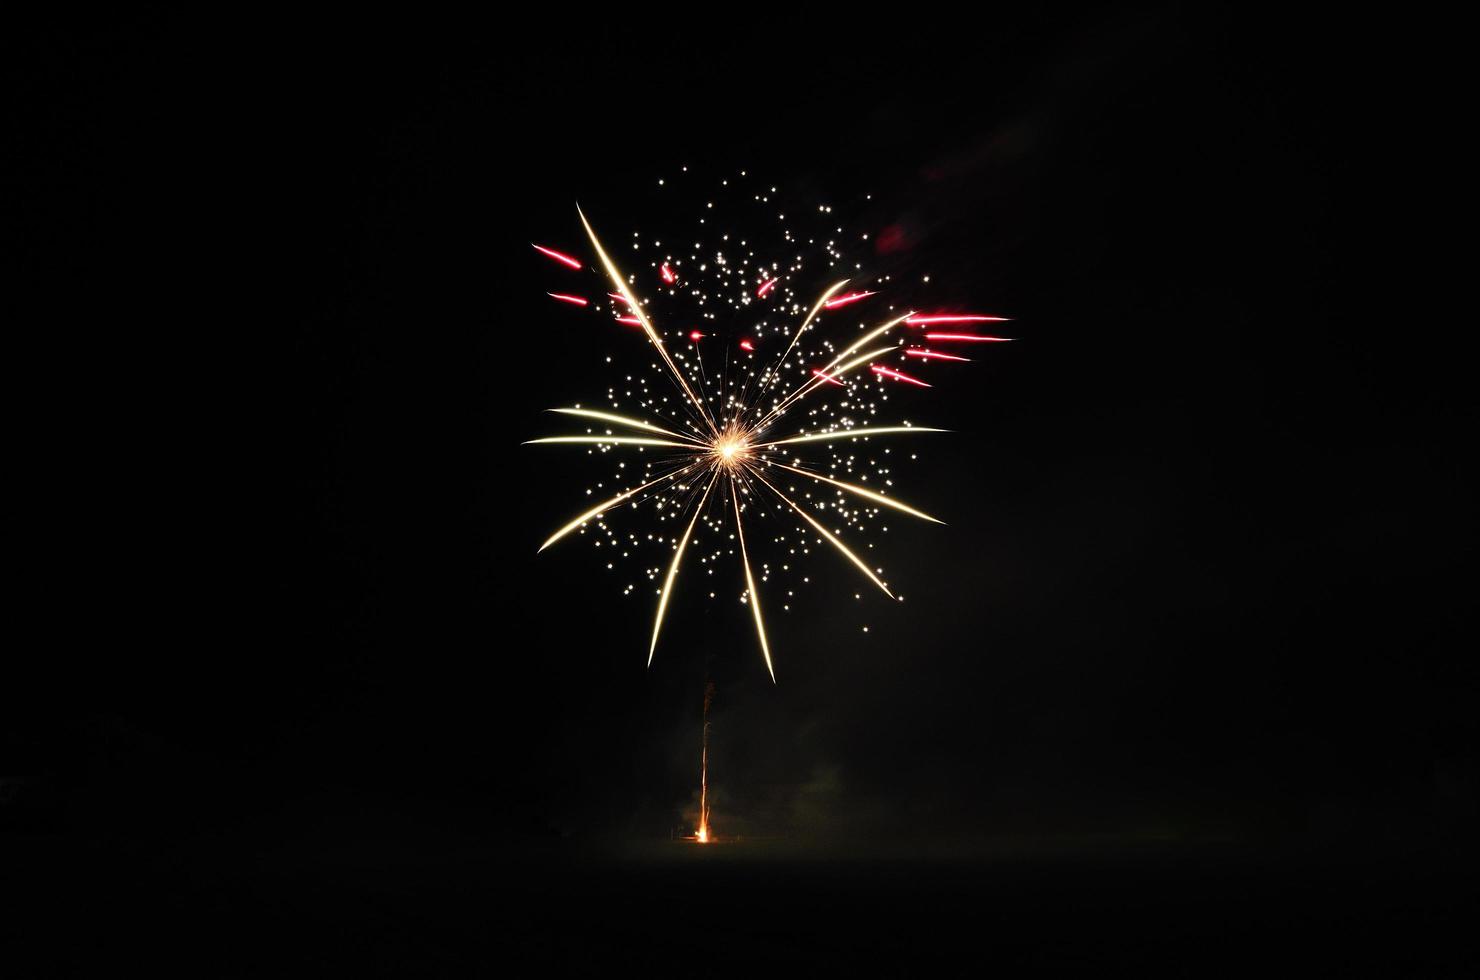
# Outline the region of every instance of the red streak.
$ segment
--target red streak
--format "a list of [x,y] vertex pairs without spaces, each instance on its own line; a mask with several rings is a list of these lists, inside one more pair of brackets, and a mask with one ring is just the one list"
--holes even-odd
[[882,376],[914,384],[923,387],[932,387],[932,385],[919,380],[889,368],[878,365],[871,365],[871,370],[875,373]]
[[773,278],[762,284],[758,289],[756,295],[759,297],[765,297],[772,288],[779,280],[778,278]]
[[642,326],[642,321],[636,317],[626,316],[621,317],[616,317],[616,322],[631,326]]
[[827,301],[823,306],[827,309],[832,309],[849,304],[877,294],[873,291],[865,291],[850,294],[832,299]]
[[584,306],[588,305],[588,301],[583,297],[566,294],[548,293],[546,294],[557,300],[579,306]]
[[664,282],[670,284],[676,282],[677,276],[666,262],[660,267],[660,275]]
[[739,343],[740,348],[747,351],[754,351],[754,346],[751,340],[747,339],[743,339]]
[[906,348],[903,353],[907,356],[911,356],[920,358],[945,360],[962,362],[966,361],[970,361],[970,358],[947,354],[920,348]]
[[696,342],[703,338],[706,335],[696,330],[690,332],[689,339],[692,341]]
[[573,269],[581,269],[581,263],[573,257],[546,247],[536,244],[531,243],[533,248],[551,258]]
[[619,294],[609,292],[607,295],[611,298],[622,302],[630,306],[631,305],[625,297]]
[[1009,342],[1013,338],[980,335],[935,333],[926,333],[924,339],[939,341],[964,341],[987,342]]
[[826,373],[819,369],[814,369],[812,373],[815,376],[823,379],[833,384],[846,387],[845,383]]
[[1005,322],[1010,318],[980,315],[931,315],[911,317],[906,321],[908,325],[917,326],[934,324],[980,322]]

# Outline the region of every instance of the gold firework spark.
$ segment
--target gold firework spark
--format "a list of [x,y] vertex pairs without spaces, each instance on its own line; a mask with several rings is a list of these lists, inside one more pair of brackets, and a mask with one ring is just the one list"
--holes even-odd
[[[918,315],[913,311],[883,319],[842,345],[825,340],[824,365],[806,372],[790,359],[825,312],[876,295],[872,289],[840,296],[850,280],[835,281],[807,305],[790,298],[781,311],[795,310],[795,327],[775,330],[790,339],[770,365],[735,382],[727,370],[711,378],[698,344],[707,334],[694,329],[688,351],[671,350],[630,278],[624,274],[584,213],[577,209],[582,227],[610,289],[611,313],[619,323],[640,328],[658,358],[654,367],[672,383],[679,397],[671,418],[652,419],[580,407],[556,408],[552,412],[596,424],[584,432],[533,439],[532,444],[585,445],[593,452],[645,453],[645,476],[570,520],[540,546],[541,551],[617,508],[653,498],[665,517],[683,522],[658,590],[647,661],[650,667],[697,528],[712,500],[722,500],[733,519],[733,536],[746,587],[741,599],[750,609],[762,658],[774,684],[775,671],[747,534],[748,520],[770,500],[781,503],[823,541],[887,596],[897,598],[881,575],[818,516],[828,502],[798,500],[794,477],[835,489],[834,511],[845,513],[843,501],[850,497],[872,514],[884,507],[927,522],[944,522],[887,494],[884,479],[876,490],[831,474],[809,469],[795,453],[819,446],[834,451],[874,440],[947,431],[909,425],[857,425],[851,418],[823,417],[823,429],[789,428],[788,419],[802,417],[804,427],[817,425],[818,412],[807,408],[830,395],[854,399],[860,373],[878,385],[901,381],[928,388],[928,384],[878,362],[888,356],[966,360],[910,345],[906,327],[1001,318]],[[757,266],[745,302],[766,298],[785,276]],[[678,271],[663,260],[660,280],[671,295],[682,286],[686,270],[675,257]],[[536,244],[536,250],[570,268],[581,268],[578,259]],[[572,305],[588,306],[584,297],[552,292],[551,297]],[[738,346],[753,363],[757,342],[745,338]],[[711,518],[706,525],[718,532],[722,523]],[[707,565],[719,557],[712,553],[699,559]],[[647,406],[668,401],[649,395]],[[936,334],[943,338],[968,338],[963,334]],[[727,261],[721,253],[714,260],[722,268]]]

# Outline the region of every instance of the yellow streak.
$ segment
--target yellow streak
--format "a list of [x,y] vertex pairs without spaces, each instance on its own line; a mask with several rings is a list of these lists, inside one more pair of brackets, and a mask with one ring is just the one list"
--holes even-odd
[[832,371],[832,366],[837,363],[837,359],[823,371],[827,378],[818,375],[800,389],[781,401],[753,427],[757,430],[766,427],[782,414],[791,403],[799,401],[812,391],[824,384],[829,383],[828,378],[835,380],[845,376],[853,370],[880,355],[895,349],[900,345],[891,345],[886,347],[875,349]]
[[647,335],[685,393],[693,403],[712,432],[717,433],[717,428],[703,401],[697,397],[686,378],[671,359],[661,338],[653,327],[646,314],[629,289],[625,279],[607,254],[581,209],[577,205],[578,215],[605,270],[623,297],[633,315],[638,319]]
[[[894,349],[896,345],[867,354],[851,363],[844,368],[834,371],[833,367],[874,339],[887,332],[915,314],[911,311],[874,329],[861,337],[840,353],[825,367],[821,371],[821,375],[827,375],[836,378],[876,355]],[[757,423],[756,428],[764,426],[777,416],[790,404],[801,399],[821,384],[826,383],[826,379],[819,375],[811,378],[801,387],[785,397]]]
[[647,665],[650,668],[672,588],[685,550],[693,529],[702,512],[708,496],[719,475],[719,471],[715,470],[714,475],[706,488],[677,548],[662,590],[653,628]]
[[694,442],[698,445],[704,445],[690,436],[656,426],[641,420],[599,411],[576,408],[553,408],[550,412],[596,419],[659,433]]
[[586,522],[600,515],[612,507],[642,491],[664,481],[673,479],[692,469],[690,465],[637,487],[623,492],[580,515],[560,529],[542,544],[538,550],[541,552],[560,539]]
[[867,499],[925,520],[944,525],[945,523],[923,512],[910,507],[896,500],[858,486],[840,481],[809,471],[773,461],[772,465],[806,477],[833,485]]
[[882,581],[878,579],[874,572],[838,538],[819,523],[814,518],[767,480],[759,473],[752,470],[752,473],[775,493],[850,560],[854,564],[891,599],[895,598]]
[[839,440],[859,436],[917,433],[942,433],[950,430],[924,427],[906,426],[902,427],[869,427],[840,430],[833,432],[808,434],[755,445],[755,449],[800,443]]
[[845,279],[828,288],[817,301],[804,320],[776,365],[772,372],[773,377],[780,370],[801,336],[828,300],[846,285],[849,280]]
[[753,578],[746,548],[740,508],[734,478],[729,482],[734,506],[738,536],[742,554],[742,559],[747,583],[748,595],[764,659],[773,684],[776,682],[766,634],[763,623],[759,597]]
[[644,437],[600,435],[590,435],[586,436],[572,436],[550,437],[528,440],[523,444],[615,444],[665,446],[689,449],[695,448],[697,444]]

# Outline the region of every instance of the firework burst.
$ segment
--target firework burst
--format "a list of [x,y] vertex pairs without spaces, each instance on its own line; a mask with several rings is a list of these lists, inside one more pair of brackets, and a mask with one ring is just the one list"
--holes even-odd
[[[935,326],[998,323],[1004,318],[970,313],[896,311],[887,301],[889,274],[862,281],[860,262],[846,278],[841,226],[828,236],[801,238],[779,213],[780,258],[766,258],[751,237],[713,230],[711,201],[698,225],[710,241],[675,250],[634,233],[632,247],[644,264],[644,278],[624,273],[584,213],[576,209],[603,284],[604,301],[561,289],[548,294],[562,304],[595,312],[622,329],[639,329],[655,360],[611,387],[602,410],[578,406],[550,410],[587,423],[584,432],[530,440],[536,444],[584,445],[591,454],[632,453],[618,464],[612,488],[599,484],[600,500],[546,538],[540,550],[595,526],[595,546],[607,549],[609,569],[656,546],[662,559],[641,569],[656,591],[656,609],[646,662],[651,666],[685,560],[695,551],[708,576],[726,554],[738,558],[760,651],[773,683],[776,677],[758,586],[801,565],[814,547],[828,546],[890,599],[898,599],[878,569],[842,538],[879,528],[889,512],[944,523],[892,496],[892,457],[882,441],[947,431],[903,422],[875,424],[892,387],[929,388],[931,383],[904,371],[970,359],[923,346],[924,341],[952,344],[1004,340],[975,333],[924,332]],[[746,526],[765,514],[792,518],[770,540],[785,556],[778,564],[754,559]],[[645,507],[654,519],[649,533],[616,530],[605,519],[617,509]],[[568,252],[536,244],[538,253],[573,272],[586,268]],[[814,296],[802,298],[816,263],[829,267]],[[773,189],[752,194],[753,203],[773,207]],[[785,590],[782,609],[789,609],[795,588]],[[817,211],[827,222],[832,208],[821,204]]]

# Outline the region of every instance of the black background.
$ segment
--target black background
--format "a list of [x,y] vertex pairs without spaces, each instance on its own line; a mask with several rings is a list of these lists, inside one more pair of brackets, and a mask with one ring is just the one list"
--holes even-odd
[[[1354,45],[1329,24],[1266,23],[1158,8],[1072,17],[913,21],[896,12],[825,25],[739,11],[725,28],[678,27],[676,12],[445,34],[344,27],[284,30],[155,24],[40,37],[15,87],[22,124],[21,268],[48,308],[37,433],[46,539],[22,599],[47,611],[25,648],[41,679],[12,686],[5,721],[5,841],[39,894],[103,911],[154,901],[220,973],[277,972],[288,944],[238,944],[243,934],[307,941],[319,960],[436,971],[475,964],[599,965],[615,955],[700,972],[784,959],[923,967],[960,953],[1055,969],[1124,961],[1227,962],[1296,937],[1357,963],[1362,939],[1422,927],[1423,940],[1391,943],[1404,963],[1439,960],[1469,864],[1460,834],[1476,815],[1474,669],[1455,634],[1465,613],[1458,463],[1431,417],[1455,411],[1366,269],[1374,101]],[[683,165],[831,194],[870,190],[950,302],[1011,312],[1017,337],[909,407],[959,432],[902,479],[950,528],[913,527],[890,540],[890,570],[909,602],[858,607],[849,588],[815,588],[775,630],[779,685],[768,683],[741,607],[681,600],[656,665],[641,669],[651,604],[620,592],[586,549],[533,551],[581,503],[587,470],[517,444],[549,429],[541,410],[603,391],[588,321],[549,307],[562,279],[527,243],[581,247],[574,201],[614,227],[641,226],[654,179]],[[716,830],[759,838],[695,857],[666,838],[691,827],[702,689],[714,679]],[[118,927],[62,941],[60,962],[145,935]],[[865,940],[833,921],[891,924]]]

